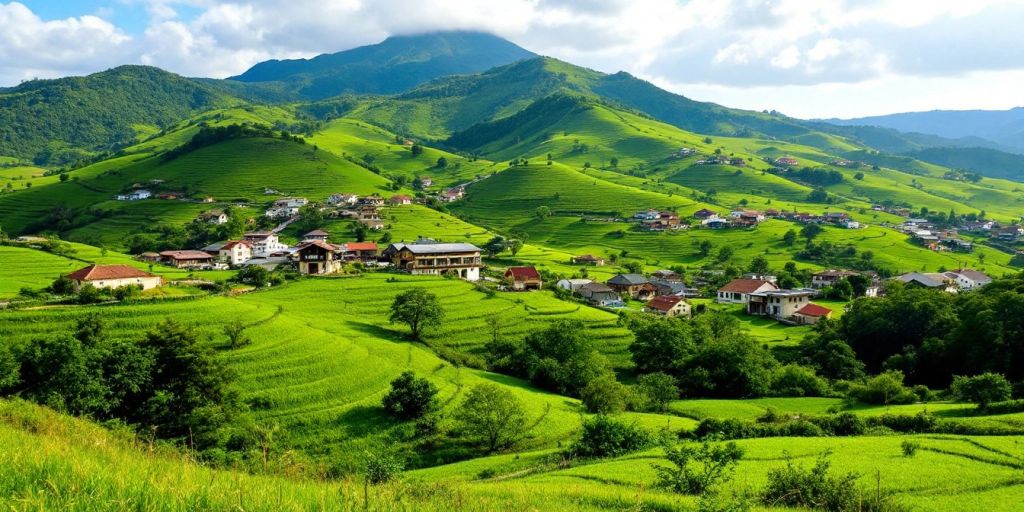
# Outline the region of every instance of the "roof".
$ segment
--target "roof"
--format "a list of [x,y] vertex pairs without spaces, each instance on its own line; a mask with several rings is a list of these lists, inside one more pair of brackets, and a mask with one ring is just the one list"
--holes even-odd
[[405,245],[400,249],[408,250],[414,254],[433,254],[456,253],[481,252],[480,249],[474,245],[467,243],[451,243],[423,244],[416,243]]
[[536,268],[531,266],[527,266],[523,267],[509,267],[505,273],[506,276],[510,274],[514,280],[541,279],[540,275]]
[[560,284],[563,283],[567,283],[574,286],[583,286],[594,282],[589,279],[563,279],[557,282]]
[[242,235],[246,238],[265,238],[274,235],[274,233],[268,232],[249,232]]
[[217,252],[223,249],[227,242],[216,242],[206,246],[200,249],[205,252]]
[[338,249],[337,247],[324,241],[320,240],[312,240],[308,241],[304,241],[295,248],[299,251],[309,247],[314,246],[318,247],[327,251],[334,251]]
[[894,279],[905,283],[916,282],[924,286],[936,288],[945,285],[944,281],[949,278],[943,274],[925,274],[914,272],[909,273],[898,276]]
[[591,261],[595,261],[603,259],[592,255],[590,254],[583,254],[585,255],[580,255],[573,258],[576,260]]
[[395,195],[391,197],[392,202],[393,201],[402,201],[411,200],[410,196],[404,195]]
[[303,235],[305,237],[314,237],[312,236],[320,237],[324,237],[329,236],[329,233],[325,231],[320,229],[316,229],[316,230],[311,231]]
[[230,241],[224,244],[221,248],[221,250],[227,250],[239,245],[243,245],[251,248],[251,244],[249,242],[242,240],[238,240],[234,241]]
[[664,312],[670,311],[674,307],[684,299],[682,297],[671,295],[662,296],[656,297],[648,302],[646,306],[651,309],[655,309]]
[[345,246],[346,250],[351,251],[376,251],[378,247],[375,242],[348,242]]
[[120,279],[144,277],[156,277],[156,276],[127,265],[91,265],[66,275],[70,279],[81,281],[87,281],[113,279]]
[[745,294],[753,293],[766,284],[771,286],[774,290],[778,288],[770,281],[758,279],[734,279],[718,290],[724,292],[747,293]]
[[848,270],[844,270],[828,269],[830,270],[821,271],[812,275],[818,277],[839,277],[839,278],[857,275],[860,273]]
[[604,284],[596,282],[593,282],[582,285],[580,289],[581,294],[585,291],[595,293],[614,293],[614,290]]
[[164,251],[160,253],[161,256],[176,259],[188,260],[191,259],[211,259],[214,257],[204,251],[190,250],[175,250],[173,251]]
[[644,276],[640,274],[619,274],[608,280],[608,284],[613,285],[639,285],[648,283],[648,279]]
[[992,280],[991,278],[982,272],[970,269],[961,269],[955,272],[967,278],[977,282],[987,282]]
[[825,317],[831,314],[832,310],[826,307],[812,303],[808,303],[800,309],[796,311],[796,314],[814,317]]

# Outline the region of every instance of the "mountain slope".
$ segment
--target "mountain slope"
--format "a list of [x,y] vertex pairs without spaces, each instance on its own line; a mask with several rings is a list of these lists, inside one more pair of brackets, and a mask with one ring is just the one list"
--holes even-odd
[[349,92],[383,94],[398,93],[435,78],[448,75],[479,72],[536,55],[506,40],[482,32],[439,32],[412,36],[393,36],[378,44],[365,46],[332,54],[324,54],[311,59],[275,60],[259,63],[244,73],[228,80],[249,83],[276,82],[300,97],[307,99],[321,99]]
[[139,135],[151,133],[199,112],[238,101],[219,89],[153,67],[124,66],[87,76],[28,82],[0,95],[0,155],[30,159],[40,165],[63,166],[94,152],[116,149],[136,139]]
[[933,111],[904,113],[848,119],[830,119],[826,122],[839,125],[868,125],[895,129],[901,131],[936,135],[952,139],[974,137],[988,140],[1001,145],[1011,147],[1020,152],[1024,152],[1024,106],[1002,111],[983,110],[949,111],[937,110]]

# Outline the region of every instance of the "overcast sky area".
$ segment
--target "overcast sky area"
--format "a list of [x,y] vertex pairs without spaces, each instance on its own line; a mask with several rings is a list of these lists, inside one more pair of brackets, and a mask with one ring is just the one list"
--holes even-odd
[[746,109],[774,109],[796,117],[846,117],[937,109],[1005,109],[1024,104],[1024,36],[1024,2],[1009,0],[288,0],[24,0],[13,2],[0,0],[0,86],[13,86],[26,79],[88,74],[122,64],[154,65],[183,75],[222,78],[234,75],[265,59],[309,57],[378,42],[389,35],[453,29],[483,30],[503,36],[531,51],[606,72],[626,71],[688,97]]

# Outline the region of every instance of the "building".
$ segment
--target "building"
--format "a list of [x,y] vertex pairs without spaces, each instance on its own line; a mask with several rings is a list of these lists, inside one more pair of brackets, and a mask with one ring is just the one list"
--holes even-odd
[[440,194],[439,199],[444,202],[453,202],[460,199],[464,196],[464,190],[460,187],[449,189],[444,191]]
[[199,219],[207,223],[219,225],[224,224],[228,222],[228,215],[222,210],[216,209],[204,212],[199,215]]
[[428,176],[423,176],[419,178],[419,184],[421,189],[430,188],[433,184],[432,178]]
[[280,242],[277,234],[270,232],[251,232],[243,235],[243,239],[251,245],[253,258],[263,258],[279,252],[287,250],[288,246]]
[[348,242],[343,248],[346,258],[365,262],[376,261],[378,257],[378,245],[374,242]]
[[512,289],[517,291],[534,289],[538,290],[542,289],[543,282],[541,276],[534,266],[521,266],[519,267],[509,267],[504,274],[504,278],[508,284]]
[[385,199],[376,194],[375,195],[367,196],[360,199],[359,202],[360,205],[375,207],[380,207],[385,205]]
[[831,318],[832,310],[826,307],[812,303],[808,303],[795,312],[793,316],[793,321],[798,324],[803,325],[808,325],[815,324],[824,317],[826,319]]
[[746,306],[746,312],[751,315],[766,316],[782,321],[790,320],[796,312],[809,303],[811,297],[815,292],[811,290],[800,290],[774,289],[748,294],[748,300]]
[[655,296],[657,292],[657,288],[651,284],[645,276],[638,274],[619,274],[607,281],[607,285],[620,294],[641,300],[647,300]]
[[573,264],[577,264],[597,266],[603,266],[605,262],[604,258],[597,257],[589,254],[584,255],[576,256],[571,260]]
[[660,296],[667,295],[672,295],[684,297],[700,297],[700,292],[698,289],[689,287],[685,284],[679,281],[670,281],[651,277],[649,283],[656,288],[656,295]]
[[556,287],[562,289],[567,290],[574,293],[578,293],[581,287],[594,282],[589,279],[563,279],[556,282]]
[[689,317],[691,313],[691,308],[688,302],[682,297],[669,295],[652,298],[645,306],[645,311],[655,314],[662,315],[668,317],[677,317],[682,316]]
[[785,157],[780,157],[775,160],[775,164],[780,166],[791,167],[799,165],[799,161],[793,157],[783,156]]
[[253,258],[252,244],[243,240],[230,241],[223,245],[218,251],[218,255],[220,260],[232,266],[238,266]]
[[480,279],[480,271],[482,264],[480,255],[481,251],[478,247],[467,243],[414,243],[410,244],[398,243],[388,247],[385,254],[394,266],[407,271],[413,274],[452,275],[471,281],[476,281]]
[[720,303],[730,303],[747,304],[751,294],[769,291],[778,290],[778,287],[771,281],[763,279],[734,279],[723,287],[718,290],[716,301]]
[[160,261],[160,255],[156,252],[148,251],[140,254],[136,256],[137,261],[142,261],[154,263]]
[[741,222],[754,224],[762,222],[766,220],[764,213],[753,210],[738,210],[730,212],[730,217]]
[[956,278],[950,276],[945,273],[927,273],[911,272],[892,278],[896,281],[904,283],[908,286],[915,286],[942,290],[949,293],[956,293],[959,289],[956,282]]
[[332,206],[352,206],[358,203],[360,197],[356,194],[332,194],[327,198],[327,203]]
[[674,271],[666,269],[662,269],[656,271],[651,274],[652,279],[658,279],[666,281],[676,282],[680,282],[681,278],[680,274]]
[[86,284],[90,284],[97,288],[113,289],[128,286],[140,286],[144,291],[162,285],[162,278],[148,273],[127,265],[98,265],[94,264],[71,273],[65,276],[73,282],[76,291]]
[[307,241],[318,240],[326,242],[329,236],[329,232],[319,229],[317,229],[304,234],[302,241]]
[[153,197],[150,191],[143,189],[138,190],[134,190],[128,193],[124,194],[120,194],[116,196],[116,199],[120,201],[132,201],[146,199]]
[[964,290],[970,290],[982,287],[992,282],[992,278],[981,272],[970,269],[959,269],[959,270],[945,273],[946,275],[954,278],[959,289]]
[[265,211],[265,216],[273,218],[290,217],[298,214],[301,207],[308,204],[308,199],[299,197],[300,198],[285,198],[274,201],[273,205]]
[[700,220],[711,218],[717,218],[718,214],[712,210],[706,209],[702,209],[697,211],[692,215],[696,219],[702,219]]
[[332,274],[342,269],[343,262],[339,254],[339,248],[322,240],[311,240],[300,243],[297,247],[293,257],[297,258],[299,273],[313,275]]
[[645,218],[641,220],[641,227],[650,231],[660,231],[676,229],[680,228],[680,219],[675,213],[668,211],[660,211],[662,212],[657,212],[654,218]]
[[412,198],[406,195],[395,195],[390,198],[391,205],[407,205],[412,204]]
[[579,288],[577,293],[591,304],[601,306],[622,305],[621,297],[610,287],[601,283],[593,282],[584,285]]
[[195,250],[173,250],[171,251],[164,251],[160,253],[161,259],[163,263],[179,268],[211,268],[215,260],[214,256],[207,252]]
[[818,272],[812,275],[811,287],[817,289],[834,286],[839,281],[854,276],[861,275],[856,271],[829,269],[824,271]]

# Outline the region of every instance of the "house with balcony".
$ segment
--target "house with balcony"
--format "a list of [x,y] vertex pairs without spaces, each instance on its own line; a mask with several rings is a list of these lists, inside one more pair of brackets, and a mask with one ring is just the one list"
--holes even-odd
[[384,254],[394,267],[407,271],[412,274],[441,275],[453,275],[469,281],[476,281],[480,279],[480,270],[482,266],[481,255],[481,249],[469,243],[398,243],[389,245]]

